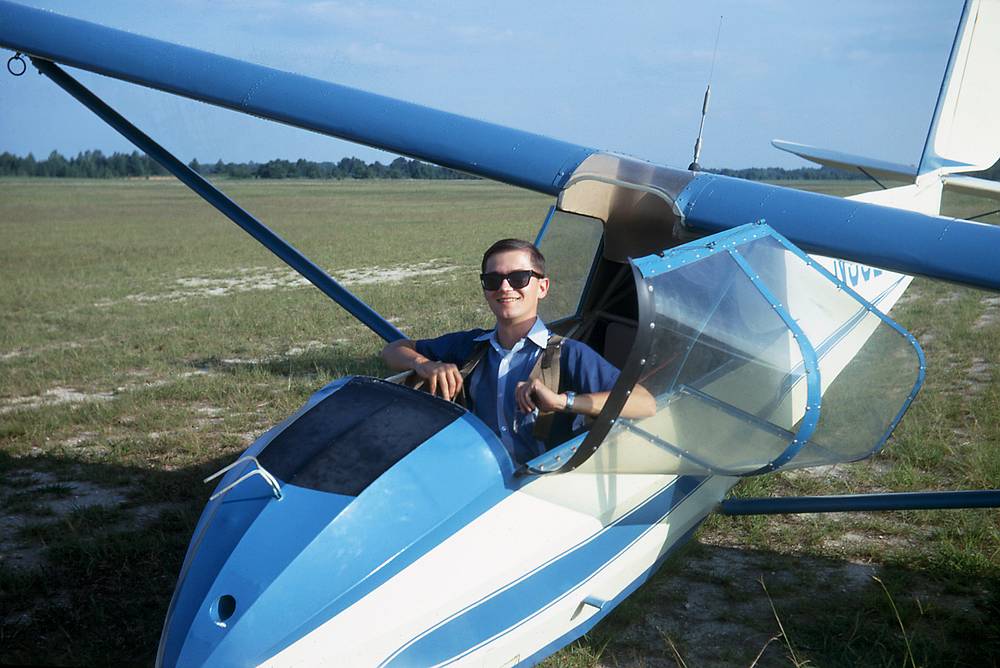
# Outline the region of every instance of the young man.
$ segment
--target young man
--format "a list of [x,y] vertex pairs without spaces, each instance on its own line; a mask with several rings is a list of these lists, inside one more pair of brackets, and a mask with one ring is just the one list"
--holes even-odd
[[[485,298],[496,319],[496,326],[492,331],[477,329],[419,341],[400,340],[387,345],[381,354],[390,367],[397,370],[413,370],[428,383],[428,390],[448,400],[453,400],[464,385],[460,370],[481,345],[489,345],[468,379],[467,396],[471,398],[472,409],[499,437],[516,461],[524,462],[544,452],[544,446],[533,434],[534,423],[539,413],[558,412],[572,414],[572,431],[582,426],[586,417],[595,417],[600,413],[619,374],[618,370],[585,344],[571,339],[564,339],[560,351],[560,385],[573,389],[560,392],[529,376],[546,347],[550,333],[537,314],[538,302],[546,297],[550,287],[542,254],[532,243],[515,239],[504,239],[493,244],[483,255],[481,280]],[[622,413],[622,417],[642,417],[655,413],[655,401],[644,388],[636,386]]]

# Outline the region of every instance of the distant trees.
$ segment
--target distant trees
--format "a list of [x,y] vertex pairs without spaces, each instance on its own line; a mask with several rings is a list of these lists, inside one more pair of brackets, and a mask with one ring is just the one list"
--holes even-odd
[[804,167],[793,169],[787,169],[779,167],[755,167],[742,169],[706,169],[705,171],[722,175],[756,181],[789,180],[861,180],[869,178],[860,172],[842,170],[825,167]]
[[[205,176],[222,176],[238,179],[471,179],[476,177],[415,160],[398,157],[386,166],[377,160],[371,164],[352,156],[335,162],[316,162],[300,159],[294,161],[277,159],[262,163],[239,163],[217,160],[214,164],[203,165],[195,158],[188,165]],[[23,158],[7,152],[0,153],[0,177],[29,176],[64,178],[136,178],[166,175],[166,171],[157,163],[141,152],[104,154],[98,150],[80,152],[76,157],[67,159],[53,150],[45,160],[38,160],[30,153]],[[705,171],[750,180],[834,180],[867,178],[859,172],[848,172],[824,167],[788,169],[777,167],[756,167],[743,169],[709,169]],[[986,171],[972,175],[1000,181],[1000,162]]]
[[130,154],[118,153],[106,156],[99,150],[80,152],[76,157],[67,159],[56,151],[52,151],[46,159],[38,161],[31,153],[24,157],[15,156],[7,152],[0,154],[0,177],[21,176],[33,176],[63,178],[95,178],[144,177],[168,174],[165,170],[145,155],[136,151]]
[[[262,163],[228,163],[220,159],[213,164],[203,165],[195,158],[187,165],[202,175],[210,176],[214,175],[240,179],[254,178],[265,179],[303,178],[308,179],[472,179],[476,177],[433,165],[400,157],[385,165],[377,161],[370,164],[356,157],[342,159],[338,162],[316,162],[300,159],[293,162],[281,158]],[[64,178],[117,178],[158,176],[168,174],[159,164],[138,151],[127,154],[118,152],[108,156],[97,150],[82,152],[69,160],[53,150],[46,159],[39,161],[31,154],[21,158],[6,151],[0,155],[0,177],[30,176]]]

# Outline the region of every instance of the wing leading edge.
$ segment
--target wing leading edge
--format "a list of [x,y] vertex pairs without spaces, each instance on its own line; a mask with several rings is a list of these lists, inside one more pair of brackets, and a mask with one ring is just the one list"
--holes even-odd
[[594,149],[255,64],[0,0],[0,45],[36,57],[317,132],[432,162],[440,165],[556,196],[575,167]]

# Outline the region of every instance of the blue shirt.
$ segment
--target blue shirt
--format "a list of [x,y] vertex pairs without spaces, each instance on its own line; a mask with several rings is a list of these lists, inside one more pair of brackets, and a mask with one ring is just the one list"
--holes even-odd
[[[546,346],[550,332],[539,317],[529,333],[509,350],[504,349],[497,340],[495,330],[477,329],[447,334],[436,338],[415,341],[415,347],[419,353],[433,360],[455,364],[461,367],[470,358],[479,341],[489,341],[489,349],[466,382],[468,394],[472,400],[474,413],[499,436],[516,462],[524,462],[544,452],[546,446],[533,437],[535,414],[522,412],[516,405],[514,393],[517,383],[526,380]],[[587,345],[573,339],[564,339],[560,353],[560,388],[551,388],[555,391],[571,390],[582,394],[609,391],[617,380],[619,371]],[[571,433],[584,426],[585,417],[581,415],[572,416],[571,425],[568,414],[561,430],[554,426],[554,433],[568,438]]]

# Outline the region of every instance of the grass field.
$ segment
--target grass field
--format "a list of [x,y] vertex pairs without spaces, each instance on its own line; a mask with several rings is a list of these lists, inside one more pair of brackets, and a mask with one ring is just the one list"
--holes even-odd
[[[150,662],[187,542],[211,489],[200,480],[230,462],[251,440],[300,406],[311,392],[335,377],[351,373],[386,374],[376,355],[382,342],[175,181],[2,180],[0,189],[0,443],[0,662],[119,665]],[[550,666],[792,665],[875,666],[997,665],[1000,655],[1000,517],[996,510],[710,519],[689,547],[587,637],[548,660]],[[223,189],[413,337],[490,323],[475,280],[481,250],[500,236],[534,237],[551,199],[487,182],[230,182]],[[928,358],[928,383],[886,449],[873,461],[829,470],[770,476],[741,485],[739,494],[844,493],[853,491],[1000,487],[1000,295],[917,279],[892,315],[917,335]],[[946,200],[950,212],[968,216],[981,210],[968,200]],[[818,186],[840,196],[860,189],[858,182]]]

